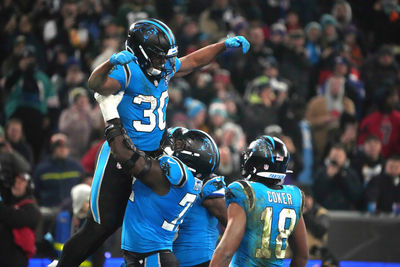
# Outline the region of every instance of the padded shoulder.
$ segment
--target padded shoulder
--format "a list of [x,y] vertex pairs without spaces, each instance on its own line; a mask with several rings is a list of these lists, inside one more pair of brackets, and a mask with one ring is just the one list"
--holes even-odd
[[233,202],[239,204],[246,212],[246,213],[251,211],[254,207],[255,203],[255,195],[254,190],[249,182],[244,180],[240,180],[232,183],[228,186],[226,193],[226,203],[228,207],[230,205],[229,204]]
[[187,176],[192,174],[188,171],[186,166],[177,158],[172,156],[165,155],[159,158],[160,162],[160,166],[164,174],[171,184],[180,187],[184,185],[187,180]]
[[226,186],[223,176],[217,176],[210,179],[204,183],[201,194],[201,199],[203,200],[208,197],[223,197],[225,196],[225,192]]

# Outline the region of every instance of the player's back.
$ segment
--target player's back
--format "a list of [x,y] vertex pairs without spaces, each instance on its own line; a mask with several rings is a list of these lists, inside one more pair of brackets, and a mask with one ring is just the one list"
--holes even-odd
[[192,173],[187,168],[179,159],[169,156],[164,156],[160,158],[160,165],[166,172],[166,176],[171,183],[169,192],[165,195],[159,195],[155,193],[148,187],[139,180],[135,180],[132,186],[133,190],[127,205],[123,225],[121,244],[122,249],[139,253],[144,253],[161,250],[172,250],[172,243],[177,230],[184,216],[198,196],[201,189],[202,182],[194,177]]
[[247,221],[244,235],[239,247],[232,260],[231,266],[282,266],[288,244],[288,239],[301,216],[303,199],[301,191],[296,186],[281,186],[280,189],[272,189],[261,183],[241,180],[229,185],[226,195],[227,204],[234,202],[240,205],[246,212]]

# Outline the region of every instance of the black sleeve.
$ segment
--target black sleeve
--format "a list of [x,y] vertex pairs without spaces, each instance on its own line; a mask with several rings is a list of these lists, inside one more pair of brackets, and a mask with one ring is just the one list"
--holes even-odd
[[38,207],[34,204],[26,204],[18,208],[13,207],[15,206],[2,204],[1,202],[0,207],[0,222],[4,223],[14,228],[25,227],[36,228],[40,219],[40,211]]

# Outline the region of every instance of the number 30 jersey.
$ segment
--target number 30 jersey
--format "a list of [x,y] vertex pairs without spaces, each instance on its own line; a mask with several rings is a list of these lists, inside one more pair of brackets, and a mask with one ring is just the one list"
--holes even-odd
[[301,190],[294,186],[287,185],[283,185],[281,189],[272,189],[262,184],[262,183],[239,180],[229,185],[226,195],[226,200],[227,206],[231,203],[236,203],[242,207],[246,213],[247,217],[246,229],[241,243],[232,260],[230,267],[249,266],[282,266],[288,244],[288,239],[295,227],[302,214],[303,196]]
[[122,249],[138,253],[146,253],[161,250],[172,250],[173,240],[177,232],[178,228],[187,212],[190,209],[200,193],[202,186],[202,181],[194,177],[191,171],[177,158],[170,156],[163,156],[159,159],[161,169],[171,184],[169,192],[165,195],[159,195],[155,193],[148,187],[139,180],[134,180],[132,187],[132,192],[127,205],[122,228],[121,247]]
[[124,90],[124,95],[118,107],[119,115],[123,125],[136,147],[144,151],[152,151],[158,149],[163,134],[166,126],[166,110],[168,102],[168,82],[180,67],[180,61],[176,57],[175,69],[175,73],[164,77],[160,80],[157,86],[149,81],[136,62],[131,62],[126,65],[117,65],[108,76],[115,79],[120,83],[122,92]]

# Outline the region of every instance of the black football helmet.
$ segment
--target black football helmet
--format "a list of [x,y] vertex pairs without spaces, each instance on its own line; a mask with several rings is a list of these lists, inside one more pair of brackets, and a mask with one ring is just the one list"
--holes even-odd
[[181,160],[192,172],[197,178],[203,179],[207,177],[212,173],[215,172],[219,165],[219,157],[220,157],[218,148],[213,139],[205,132],[198,130],[191,130],[181,127],[177,127],[168,129],[166,146],[170,146],[172,150],[172,155]]
[[276,137],[264,135],[251,142],[250,144],[242,156],[242,174],[246,179],[255,178],[264,178],[282,180],[286,177],[288,163],[290,158],[290,154],[282,140]]
[[169,27],[162,22],[156,19],[146,19],[134,22],[130,27],[128,33],[128,37],[126,41],[126,49],[135,55],[138,59],[138,64],[147,77],[151,80],[158,80],[165,76],[169,75],[175,71],[175,60],[178,53],[178,48],[176,45],[174,35]]

